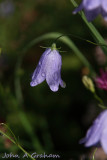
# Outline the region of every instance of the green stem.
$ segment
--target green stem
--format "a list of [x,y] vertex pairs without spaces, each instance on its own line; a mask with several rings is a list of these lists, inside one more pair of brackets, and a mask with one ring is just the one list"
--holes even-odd
[[[66,44],[70,49],[72,49],[77,56],[78,58],[79,56],[79,58],[83,64],[89,68],[90,68],[90,69],[94,74],[95,72],[92,67],[91,65],[85,57],[76,46],[71,39],[66,36],[67,37],[60,38],[59,40]],[[54,32],[50,32],[52,33],[48,33],[41,36],[37,38],[36,38],[33,40],[27,45],[25,45],[27,46],[23,48],[21,52],[21,56],[22,54],[23,58],[27,50],[31,48],[33,46],[41,41],[48,39],[55,39],[60,36],[62,35],[62,33]]]
[[26,154],[27,154],[30,159],[35,160],[37,160],[32,157],[31,156],[26,150],[22,148],[20,144],[17,143],[10,137],[1,130],[0,131],[1,135],[2,134],[7,138],[19,148],[21,149],[19,150],[21,150]]
[[70,47],[68,48],[71,48],[77,56],[77,58],[78,56],[81,61],[81,63],[82,61],[84,65],[91,69],[92,69],[92,67],[88,61],[85,57],[76,46],[73,42],[74,41],[69,40],[71,39],[67,37],[63,37],[60,39],[58,39],[67,45]]
[[8,125],[4,123],[0,123],[1,126],[5,126],[10,132],[14,138],[16,144],[18,144],[18,143],[17,139],[15,135],[12,131],[8,126]]
[[43,149],[38,139],[38,138],[34,132],[34,131],[29,121],[28,120],[27,116],[26,115],[23,110],[23,105],[24,105],[22,92],[20,82],[20,76],[18,75],[17,74],[21,66],[21,64],[23,56],[19,56],[19,59],[17,61],[15,71],[15,75],[14,82],[16,95],[18,106],[17,106],[19,109],[19,116],[23,126],[24,127],[26,131],[29,135],[32,141],[32,143],[34,147],[36,150],[36,151],[41,152],[43,151]]
[[104,105],[104,103],[102,99],[95,93],[94,92],[94,96],[97,101],[101,104]]
[[97,150],[97,148],[96,148],[93,154],[92,160],[95,160],[95,154]]
[[[85,23],[91,32],[93,37],[97,43],[103,44],[106,45],[106,43],[104,39],[95,27],[91,22],[88,22],[85,16],[83,11],[80,11],[79,13]],[[107,47],[103,46],[100,46],[103,50],[106,55],[107,55]],[[76,0],[70,0],[71,2],[74,6],[74,7],[78,7],[78,4],[74,1]]]
[[94,92],[93,95],[94,93],[94,98],[99,102],[98,106],[103,109],[107,109],[107,108],[104,104],[103,100]]

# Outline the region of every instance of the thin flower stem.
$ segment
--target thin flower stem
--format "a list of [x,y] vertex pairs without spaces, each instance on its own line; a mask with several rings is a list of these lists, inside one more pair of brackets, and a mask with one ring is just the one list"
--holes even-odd
[[37,160],[32,157],[31,156],[26,150],[22,148],[22,146],[18,143],[15,142],[11,137],[6,134],[1,130],[0,129],[0,133],[6,137],[7,138],[13,143],[21,150],[26,154],[27,154],[30,159],[35,160]]
[[103,109],[107,109],[107,107],[101,104],[98,104],[99,107]]
[[99,107],[103,109],[107,109],[107,108],[104,104],[103,100],[95,93],[94,94],[94,98],[101,104],[98,104]]
[[[30,42],[27,46],[23,48],[21,53],[23,56],[23,58],[27,50],[39,42],[47,39],[55,39],[60,36],[62,35],[62,33],[52,32],[50,33],[48,33],[41,36],[37,38],[36,38]],[[84,65],[90,68],[91,65],[85,57],[76,46],[71,39],[70,40],[67,36],[60,39],[60,41],[61,41],[70,47],[80,59],[82,61]]]
[[94,96],[96,99],[97,100],[103,105],[104,105],[104,103],[102,99],[95,93],[94,92]]
[[93,154],[92,160],[95,160],[95,154],[97,150],[97,148],[96,148]]
[[[21,65],[23,57],[24,57],[26,52],[27,52],[27,49],[28,51],[31,47],[40,42],[47,39],[56,39],[64,34],[56,32],[51,32],[46,34],[45,34],[36,38],[26,45],[24,48],[20,49],[19,53],[20,52],[21,53],[20,56],[22,56],[22,58],[20,62],[20,66]],[[60,38],[60,41],[67,45],[72,51],[73,49],[73,51],[79,58],[83,64],[89,68],[90,68],[92,74],[95,74],[95,72],[92,66],[81,52],[70,38],[66,36],[67,37]],[[54,41],[52,41],[51,46],[53,42]]]
[[18,143],[17,139],[15,135],[10,128],[9,126],[8,128],[8,125],[4,123],[0,123],[0,125],[5,126],[10,132],[14,138],[16,144],[18,144]]
[[[92,41],[86,39],[73,34],[64,34],[62,35],[61,35],[54,40],[53,43],[55,43],[62,37],[66,36],[70,36],[81,40],[92,44],[98,46],[103,46],[107,47],[107,44],[100,43],[96,43]],[[44,48],[45,48],[45,47],[44,46]]]
[[16,96],[17,101],[18,105],[16,106],[20,109],[19,110],[18,114],[21,122],[26,131],[29,135],[32,141],[32,142],[34,149],[36,149],[37,152],[42,152],[43,150],[43,148],[38,138],[34,132],[33,128],[28,120],[27,115],[24,113],[23,108],[24,103],[22,91],[20,81],[20,75],[17,74],[21,67],[21,64],[23,59],[23,55],[24,54],[20,55],[17,61],[15,71],[15,76],[14,81]]

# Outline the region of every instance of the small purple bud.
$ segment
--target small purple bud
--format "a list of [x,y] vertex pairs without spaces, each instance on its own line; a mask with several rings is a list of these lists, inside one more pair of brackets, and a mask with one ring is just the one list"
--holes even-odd
[[57,52],[56,46],[54,43],[51,48],[46,49],[46,50],[41,57],[37,66],[33,74],[31,83],[30,84],[32,87],[37,85],[41,83],[46,79],[47,82],[51,90],[54,92],[58,91],[59,87],[59,85],[64,88],[65,88],[65,83],[62,81],[61,76],[61,69],[62,61],[61,56],[58,51]]

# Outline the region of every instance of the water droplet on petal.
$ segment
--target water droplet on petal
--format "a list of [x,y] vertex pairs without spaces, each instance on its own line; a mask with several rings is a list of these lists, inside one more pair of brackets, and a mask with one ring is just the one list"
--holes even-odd
[[46,56],[50,54],[51,53],[51,49],[47,49]]
[[41,65],[42,64],[40,60],[39,65]]
[[42,72],[41,76],[42,74],[42,77],[45,77],[46,76],[44,72]]

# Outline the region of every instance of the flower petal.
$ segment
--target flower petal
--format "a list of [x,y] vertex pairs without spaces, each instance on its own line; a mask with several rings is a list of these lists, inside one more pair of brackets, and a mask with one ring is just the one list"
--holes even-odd
[[101,145],[107,155],[107,109],[105,112],[105,119],[103,121],[103,128],[101,136],[101,140],[99,141],[101,141]]
[[86,137],[81,140],[80,143],[85,143],[86,148],[87,147],[97,144],[100,140],[103,130],[104,126],[104,122],[106,118],[107,120],[107,110],[104,110],[97,118],[94,122],[92,126],[91,126],[87,132]]
[[61,78],[60,83],[61,87],[64,88],[66,87],[66,84]]
[[43,54],[40,59],[39,63],[36,68],[33,74],[31,83],[30,84],[31,86],[35,86],[40,83],[44,81],[46,79],[47,82],[51,90],[55,92],[59,89],[59,84],[63,87],[65,87],[63,82],[61,78],[61,69],[62,61],[61,56],[57,50],[53,48],[49,48],[51,49],[47,49]]
[[87,147],[97,144],[99,141],[101,133],[98,127],[99,126],[94,125],[90,128],[89,129],[87,132],[86,137],[80,140],[80,143],[85,143],[86,148]]
[[71,13],[75,14],[83,9],[83,3],[82,3]]
[[[101,137],[101,145],[107,155],[107,127],[106,125],[105,128],[103,130]],[[106,124],[107,126],[107,121],[106,120]]]
[[33,74],[33,78],[31,82],[30,83],[30,84],[32,87],[37,85],[41,83],[45,80],[45,76],[42,76],[42,74],[41,70],[39,66],[37,66],[37,68],[35,70]]
[[60,76],[61,78],[60,74],[61,66],[62,65],[60,53],[59,55],[58,51],[54,50],[50,52],[52,53],[50,54],[49,54],[47,58],[47,62],[45,67],[46,71],[45,70],[46,74],[46,80],[51,90],[55,92],[56,91],[58,90],[60,81]]
[[104,18],[105,21],[107,21],[107,11],[105,11],[102,7],[101,12],[101,14]]
[[85,9],[85,13],[86,17],[89,22],[95,19],[98,14],[100,14],[100,10],[101,11],[100,7],[97,8],[92,10]]
[[[107,12],[107,0],[100,0],[102,1],[101,4],[101,5],[105,12]],[[106,14],[107,16],[107,13]]]
[[52,91],[54,92],[58,91],[59,87],[57,84],[55,86],[54,84],[49,86]]
[[46,75],[44,69],[47,57],[47,56],[51,51],[51,49],[47,49],[43,54],[40,59],[38,64],[32,76],[32,80],[30,84],[32,87],[37,85],[44,81],[46,77]]
[[88,10],[92,10],[96,8],[100,7],[101,1],[102,0],[84,0],[83,3],[85,9]]

